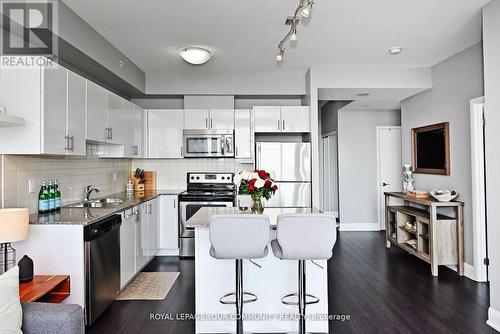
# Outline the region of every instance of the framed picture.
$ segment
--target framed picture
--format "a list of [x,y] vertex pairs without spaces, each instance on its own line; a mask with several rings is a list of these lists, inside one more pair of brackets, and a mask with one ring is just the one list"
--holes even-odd
[[412,161],[414,173],[419,173],[445,175],[450,175],[451,172],[450,159],[449,126],[449,122],[436,124],[412,129]]

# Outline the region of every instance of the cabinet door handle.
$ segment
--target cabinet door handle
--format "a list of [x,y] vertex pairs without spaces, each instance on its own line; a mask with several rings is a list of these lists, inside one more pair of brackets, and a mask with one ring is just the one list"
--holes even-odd
[[210,127],[212,130],[213,126],[213,120],[211,117],[210,122]]
[[285,131],[285,120],[283,120],[283,123],[282,130]]
[[280,125],[281,121],[280,123],[280,120],[278,120],[278,131],[280,131],[281,130]]
[[176,199],[175,198],[173,203],[175,204],[173,206],[175,210],[176,206]]
[[235,155],[238,156],[238,148],[236,145],[235,150]]
[[208,118],[206,118],[206,128],[208,129],[209,128],[208,125]]
[[113,129],[111,128],[109,128],[110,135],[109,139],[112,140],[113,138]]
[[70,151],[74,151],[74,136],[69,136],[69,144],[70,142],[69,149]]
[[66,142],[65,146],[65,150],[68,151],[70,150],[69,141],[69,135],[67,135],[64,137]]

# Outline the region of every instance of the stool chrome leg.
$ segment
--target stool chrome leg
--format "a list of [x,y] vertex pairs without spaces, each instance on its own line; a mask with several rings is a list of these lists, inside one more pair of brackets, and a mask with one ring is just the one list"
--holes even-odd
[[243,260],[237,259],[235,264],[236,268],[236,334],[243,334],[243,321],[242,317],[243,311],[243,303],[244,299],[243,292]]
[[298,279],[299,285],[298,290],[299,324],[299,331],[298,329],[299,334],[306,334],[306,320],[305,316],[306,300],[306,262],[303,260],[299,260],[298,269]]

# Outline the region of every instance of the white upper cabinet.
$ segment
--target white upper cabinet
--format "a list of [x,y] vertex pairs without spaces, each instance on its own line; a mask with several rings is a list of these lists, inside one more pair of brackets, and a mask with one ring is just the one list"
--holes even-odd
[[74,79],[76,75],[60,65],[56,67],[46,68],[8,69],[2,70],[1,81],[1,101],[10,115],[25,118],[25,125],[11,128],[3,128],[0,132],[0,154],[42,154],[61,155],[74,154],[85,155],[84,133],[85,129],[85,83]]
[[252,163],[254,154],[253,155],[253,150],[254,136],[253,127],[252,110],[248,109],[237,109],[234,111],[235,127],[235,158],[242,163]]
[[[43,104],[43,125],[42,148],[41,153],[63,155],[70,149],[67,136],[66,122],[67,104],[67,69],[60,66],[56,68],[47,68],[43,69],[42,74]],[[28,95],[32,95],[31,91]]]
[[282,106],[281,109],[282,126],[281,129],[282,132],[310,132],[310,118],[309,107],[305,106]]
[[255,106],[254,108],[255,128],[255,132],[281,132],[281,108],[278,106]]
[[128,131],[126,128],[128,124],[125,114],[126,104],[124,99],[113,93],[108,93],[108,111],[107,134],[107,141],[113,143],[119,144],[123,144],[126,140],[126,136],[128,135]]
[[85,128],[86,92],[86,80],[82,77],[68,70],[68,82],[67,121],[68,127],[67,126],[68,155],[86,155]]
[[310,120],[309,107],[305,106],[254,106],[255,128],[255,132],[285,132],[289,133],[298,132],[310,132]]
[[142,143],[142,129],[143,131],[142,125],[143,109],[138,106],[133,105],[132,123],[133,135],[132,148],[131,146],[132,151],[131,157],[136,157],[134,158],[143,157],[144,149]]
[[184,110],[180,109],[149,109],[147,113],[148,121],[148,140],[149,158],[182,158],[182,142],[184,118]]
[[100,86],[92,82],[87,80],[87,111],[86,136],[87,140],[102,142],[106,142],[107,132],[108,98],[108,91]]
[[209,125],[210,129],[217,130],[230,130],[234,129],[235,125],[234,123],[235,121],[234,109],[210,109],[209,114]]
[[209,130],[209,109],[186,109],[184,112],[184,129],[190,129]]

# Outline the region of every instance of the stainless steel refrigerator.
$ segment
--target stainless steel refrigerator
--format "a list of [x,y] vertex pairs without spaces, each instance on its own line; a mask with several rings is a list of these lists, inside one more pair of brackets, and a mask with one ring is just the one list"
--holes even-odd
[[270,207],[311,207],[311,152],[310,143],[276,142],[256,142],[256,169],[274,173],[276,183],[278,187],[278,191],[270,200],[265,202],[263,206]]

